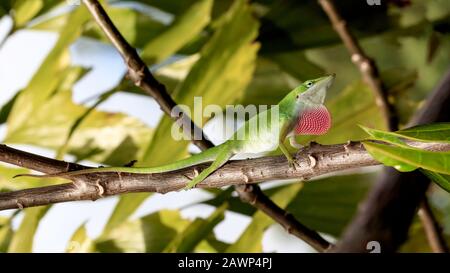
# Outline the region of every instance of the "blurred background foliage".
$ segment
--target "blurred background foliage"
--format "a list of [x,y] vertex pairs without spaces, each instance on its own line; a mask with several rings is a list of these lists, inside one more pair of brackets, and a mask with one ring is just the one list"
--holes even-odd
[[[316,1],[276,0],[188,0],[178,1],[156,0],[102,1],[113,21],[128,41],[137,48],[158,79],[165,83],[177,103],[193,106],[193,96],[203,96],[203,105],[216,104],[222,107],[229,104],[275,104],[290,90],[304,80],[335,72],[338,76],[326,102],[333,116],[333,127],[327,135],[299,139],[305,143],[313,140],[328,144],[361,139],[367,136],[357,125],[361,124],[371,128],[386,129],[371,91],[363,82],[348,53]],[[7,36],[24,30],[57,32],[59,38],[28,84],[0,109],[0,122],[8,127],[4,142],[10,144],[28,144],[55,150],[61,159],[66,153],[75,156],[77,161],[84,160],[107,165],[122,165],[137,158],[139,166],[160,165],[189,155],[188,142],[173,140],[170,136],[171,119],[163,117],[156,128],[151,128],[141,121],[126,114],[100,111],[95,108],[115,92],[129,92],[147,97],[124,77],[111,89],[96,97],[94,107],[75,103],[72,99],[73,85],[90,72],[89,67],[74,66],[71,62],[69,47],[82,36],[109,43],[84,6],[70,6],[63,0],[7,0],[0,3],[0,16],[10,16],[14,22]],[[394,97],[401,124],[405,125],[448,68],[450,57],[450,6],[447,0],[382,1],[388,5],[371,6],[360,0],[334,1],[342,15],[368,55],[375,59],[390,93]],[[186,251],[209,252],[261,252],[263,233],[274,223],[271,219],[238,200],[230,190],[210,190],[214,197],[203,203],[217,208],[208,218],[191,220],[183,219],[178,210],[161,210],[135,220],[129,218],[151,194],[130,194],[121,196],[102,233],[98,238],[89,238],[84,224],[77,229],[67,247],[67,252],[181,252]],[[277,183],[265,191],[276,203],[285,208],[306,225],[320,232],[338,238],[376,176],[378,169],[370,168],[319,179],[313,183]],[[18,213],[0,219],[0,251],[32,251],[33,238],[40,221],[50,207],[24,209],[24,217],[18,229],[12,230],[11,221]],[[212,230],[224,219],[225,210],[251,216],[253,220],[235,243],[226,243],[217,239]],[[10,177],[24,171],[0,165],[0,191],[9,191],[61,182],[56,180],[22,178],[12,182]],[[430,192],[433,208],[444,226],[445,235],[450,239],[450,198],[434,186]],[[408,241],[401,251],[430,251],[421,225],[414,224]]]

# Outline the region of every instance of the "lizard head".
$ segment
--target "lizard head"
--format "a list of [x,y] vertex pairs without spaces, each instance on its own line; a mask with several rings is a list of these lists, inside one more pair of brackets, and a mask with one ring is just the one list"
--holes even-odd
[[[296,109],[298,116],[296,120],[294,131],[296,135],[321,135],[326,133],[331,127],[331,116],[327,108],[323,105],[328,88],[329,89],[335,78],[335,74],[334,74],[316,79],[306,81],[297,88],[298,92],[296,95]],[[297,109],[301,105],[303,106]]]
[[296,100],[299,101],[308,102],[314,104],[323,104],[326,96],[327,91],[334,81],[335,78],[335,74],[331,74],[326,76],[311,80],[307,80],[295,89],[296,95]]

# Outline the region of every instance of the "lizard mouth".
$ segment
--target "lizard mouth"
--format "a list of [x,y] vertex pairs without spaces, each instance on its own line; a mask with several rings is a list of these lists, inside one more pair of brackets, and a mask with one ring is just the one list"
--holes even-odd
[[310,103],[317,104],[322,104],[324,103],[327,91],[333,83],[335,78],[335,74],[331,74],[331,75],[326,76],[318,80],[311,88],[301,95],[303,99],[310,102]]

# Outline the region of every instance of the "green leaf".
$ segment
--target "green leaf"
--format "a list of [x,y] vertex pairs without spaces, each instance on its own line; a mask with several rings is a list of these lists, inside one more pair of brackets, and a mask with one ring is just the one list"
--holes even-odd
[[377,160],[385,165],[394,167],[400,171],[411,171],[417,168],[421,168],[432,171],[445,174],[450,174],[450,152],[437,152],[422,150],[411,148],[399,147],[369,142],[365,141],[363,143],[367,151]]
[[[215,104],[223,107],[241,98],[245,88],[252,76],[258,44],[252,43],[257,33],[258,23],[251,14],[251,10],[245,1],[240,0],[235,2],[231,9],[226,13],[221,25],[215,32],[213,36],[201,51],[201,57],[195,64],[185,80],[177,90],[174,97],[177,102],[193,109],[193,96],[201,96],[203,105]],[[175,141],[171,135],[171,129],[173,122],[170,118],[164,117],[160,123],[142,161],[142,165],[157,165],[166,163],[186,156],[187,141]],[[161,154],[161,147],[165,147],[165,152]]]
[[96,240],[95,245],[97,250],[101,252],[161,252],[175,237],[178,233],[183,231],[191,222],[187,220],[182,219],[178,211],[162,210],[141,218],[137,220],[124,222],[110,231],[109,233]]
[[[368,133],[372,138],[392,144],[412,151],[416,151],[416,153],[420,153],[424,152],[420,149],[409,146],[399,138],[404,137],[421,141],[437,141],[442,140],[446,141],[450,132],[448,128],[448,123],[443,123],[441,124],[433,124],[418,126],[406,129],[406,137],[401,131],[393,132],[386,132],[361,126],[360,127]],[[387,156],[377,151],[372,151],[374,157],[378,160],[389,166],[393,166],[399,170],[404,171],[411,171],[417,169],[417,166],[413,164],[408,164],[403,161],[396,158]],[[425,168],[420,170],[442,188],[447,191],[450,191],[450,181],[448,176],[438,173],[426,170]]]
[[1,17],[6,14],[11,10],[13,2],[12,4],[11,1],[1,1],[0,4],[0,17]]
[[248,105],[252,104],[257,105],[272,105],[276,104],[291,90],[299,85],[300,81],[290,75],[281,69],[275,64],[269,60],[262,58],[258,58],[255,72],[252,80],[246,90],[243,98],[241,102],[244,105]]
[[187,9],[184,13],[177,17],[174,22],[154,39],[149,42],[143,49],[141,55],[145,62],[148,64],[158,63],[165,59],[177,51],[190,41],[210,22],[211,10],[213,2],[212,0],[202,0],[195,3]]
[[0,253],[4,253],[7,252],[10,243],[14,234],[14,232],[11,226],[11,218],[1,217],[0,218]]
[[92,252],[94,251],[92,238],[91,240],[87,233],[86,226],[84,222],[74,233],[71,238],[66,249],[66,252],[71,253],[87,253]]
[[448,175],[443,174],[430,171],[429,170],[421,169],[421,172],[424,174],[439,186],[443,189],[448,192],[450,192],[450,176]]
[[[87,159],[111,165],[123,165],[140,156],[142,152],[141,147],[145,146],[145,142],[152,132],[144,123],[132,117],[119,113],[110,113],[93,110],[83,121],[72,135],[68,151],[70,154],[74,155],[79,159]],[[81,116],[87,111],[86,107],[74,104],[71,100],[71,92],[66,91],[57,93],[53,96],[32,116],[22,123],[20,129],[9,133],[4,142],[15,143],[24,143],[58,150],[64,144],[70,132],[70,128],[76,121]]]
[[2,166],[0,164],[0,192],[9,191],[13,191],[25,189],[52,185],[59,180],[39,179],[28,177],[24,177],[12,178],[16,175],[20,174],[29,173],[31,170],[21,168],[17,168]]
[[405,163],[405,162],[397,160],[391,157],[383,155],[382,153],[379,153],[375,151],[370,152],[370,150],[367,151],[375,158],[375,159],[379,161],[383,164],[387,166],[391,166],[397,169],[398,171],[407,172],[413,171],[417,169],[417,167],[413,165]]
[[399,136],[395,133],[382,131],[380,130],[373,129],[360,125],[360,127],[374,139],[379,140],[396,145],[402,147],[409,148],[407,147],[411,148],[410,146],[406,145],[406,143],[399,139]]
[[24,216],[19,228],[14,234],[11,242],[8,249],[8,252],[32,252],[33,248],[33,242],[35,234],[41,219],[44,217],[50,207],[51,206],[43,206],[39,207],[28,208],[24,210]]
[[[257,211],[254,215],[252,221],[243,233],[236,242],[227,249],[226,252],[251,252],[253,253],[262,252],[262,238],[265,231],[268,227],[274,223],[272,219],[261,211]],[[272,201],[282,208],[285,208],[290,202],[297,194],[302,187],[302,184],[298,183],[284,187],[271,196]]]
[[163,252],[176,253],[180,253],[193,252],[197,245],[209,235],[212,231],[215,226],[221,222],[224,218],[224,213],[228,205],[225,203],[219,207],[206,219],[197,218],[184,230],[175,237],[164,250]]
[[[340,175],[311,181],[303,183],[303,188],[296,195],[286,208],[286,210],[302,223],[314,230],[335,236],[339,236],[351,219],[356,211],[359,203],[364,197],[370,187],[376,178],[376,173],[364,173],[362,174]],[[254,207],[244,203],[237,197],[226,198],[230,194],[224,192],[227,196],[219,195],[210,200],[203,202],[210,205],[218,206],[225,201],[230,204],[228,210],[245,215],[250,216],[256,211]],[[286,186],[285,185],[265,190],[266,195],[271,197]]]
[[[163,11],[177,15],[182,13],[199,0],[188,0],[178,1],[156,0],[137,0],[137,2],[139,2],[159,9]],[[127,2],[131,1],[135,2],[136,0],[123,0],[123,2]]]
[[[75,120],[70,128],[65,140],[63,144],[58,150],[56,155],[55,158],[59,159],[63,159],[69,147],[72,137],[76,131],[84,121],[99,105],[105,101],[112,95],[117,91],[113,89],[102,94],[98,99],[92,106],[88,108]],[[71,84],[70,89],[72,86]]]
[[12,98],[1,107],[0,112],[0,124],[2,124],[6,122],[13,106],[16,100],[20,93],[20,91],[18,91]]
[[[199,60],[199,54],[193,54],[195,55],[188,56],[170,63],[166,65],[162,64],[153,73],[156,79],[166,86],[168,93],[171,95],[178,85],[184,80],[194,64]],[[145,96],[150,96],[149,94],[145,93],[138,87],[130,81],[124,78],[121,82],[116,88],[116,89],[135,94]]]
[[[328,19],[323,13],[323,11],[316,1],[305,1],[288,0],[284,1],[273,1],[265,6],[266,11],[262,17],[261,34],[259,38],[263,45],[262,50],[264,54],[325,46],[340,43],[339,37],[333,29]],[[394,20],[390,20],[388,16],[386,5],[378,6],[369,6],[365,1],[353,0],[346,1],[335,1],[336,8],[341,12],[352,32],[358,38],[365,37],[377,34],[392,27]],[[257,1],[265,4],[267,1]]]
[[[103,5],[112,21],[127,41],[129,43],[133,46],[139,48],[145,46],[149,40],[155,39],[166,26],[138,10],[135,10],[130,8],[116,7],[107,5]],[[110,43],[104,33],[97,24],[94,23],[89,25],[84,32],[83,36],[94,38],[105,42]]]
[[311,229],[338,237],[343,231],[356,212],[360,202],[365,196],[368,190],[376,178],[376,173],[362,173],[364,174],[341,175],[305,182],[303,187],[288,205],[286,210],[302,223]]
[[416,126],[405,129],[395,132],[396,134],[401,136],[407,138],[420,141],[443,142],[450,142],[450,123],[446,122],[441,123],[435,123],[423,125]]
[[209,234],[211,235],[204,239],[195,249],[195,252],[200,253],[223,253],[229,246],[229,244],[221,241],[217,240],[213,234]]
[[[116,7],[105,4],[103,6],[115,25],[125,38],[132,46],[140,48],[146,44],[147,42],[155,37],[164,29],[165,25],[161,23],[141,12],[130,8]],[[29,27],[31,29],[45,31],[58,31],[63,28],[67,20],[71,13],[69,12],[41,20]],[[86,25],[83,31],[83,37],[87,37],[99,40],[108,43],[110,42],[98,25],[94,22]]]
[[15,26],[19,28],[23,26],[37,14],[38,14],[41,9],[43,8],[44,2],[43,0],[35,0],[31,1],[27,0],[16,0],[13,7],[14,11],[14,16]]
[[8,118],[8,135],[13,134],[24,126],[26,120],[30,118],[39,107],[46,102],[60,82],[61,78],[69,64],[68,46],[78,38],[81,32],[83,26],[90,18],[89,13],[83,5],[71,13],[70,17],[65,26],[60,33],[59,39],[54,47],[42,64],[25,89],[21,92],[14,105]]
[[103,231],[103,234],[108,234],[112,230],[128,219],[138,208],[151,194],[147,193],[134,193],[130,194],[120,195],[119,201],[115,207],[114,210],[109,218],[107,223]]
[[398,146],[402,146],[409,147],[399,138],[405,138],[422,142],[450,142],[450,123],[432,123],[434,124],[421,125],[409,128],[394,132],[389,132],[373,129],[368,128],[363,126],[360,126],[363,130],[367,132],[370,136],[376,140],[387,142]]

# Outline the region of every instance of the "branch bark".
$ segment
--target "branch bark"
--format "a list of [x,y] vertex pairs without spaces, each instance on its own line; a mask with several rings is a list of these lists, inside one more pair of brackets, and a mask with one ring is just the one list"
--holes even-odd
[[[334,172],[381,164],[369,155],[359,141],[345,144],[331,145],[314,144],[304,149],[295,156],[298,166],[295,170],[289,166],[284,156],[271,156],[245,160],[230,161],[196,186],[200,188],[218,188],[233,185],[241,185],[243,180],[248,185],[253,186],[257,183],[273,180],[288,179],[305,180],[322,175]],[[68,177],[73,183],[0,193],[0,210],[45,205],[63,202],[82,200],[94,200],[108,196],[134,192],[152,192],[165,193],[184,189],[185,185],[194,174],[206,168],[209,164],[200,164],[195,166],[170,172],[155,174],[107,173],[93,173]],[[66,169],[82,169],[87,167],[82,165],[60,161],[24,152],[2,145],[0,149],[0,161],[31,169],[48,173],[56,173]],[[407,142],[410,146],[436,151],[450,151],[450,143],[431,143]],[[259,206],[267,203],[254,201],[261,195],[256,195],[246,201]],[[280,213],[275,213],[277,218]],[[36,158],[39,162],[35,163]]]
[[[128,76],[135,84],[154,98],[165,113],[173,118],[175,122],[180,122],[185,125],[190,124],[181,128],[191,128],[191,131],[185,133],[189,134],[193,143],[203,151],[214,146],[206,137],[201,129],[186,115],[181,110],[179,116],[174,116],[172,111],[177,105],[167,91],[164,85],[156,80],[144,62],[139,56],[136,51],[125,39],[115,26],[101,5],[97,0],[83,0],[89,10],[100,27],[122,56],[128,68]],[[235,188],[242,200],[247,200],[253,196],[257,196],[254,206],[261,209],[265,213],[270,216],[277,216],[273,219],[283,225],[284,222],[294,223],[293,228],[304,226],[291,217],[288,219],[282,212],[283,210],[274,203],[255,185],[251,190],[243,190],[239,187]],[[202,134],[200,140],[193,136]],[[304,232],[300,228],[295,234]],[[317,251],[324,251],[320,247]],[[307,232],[303,237],[310,233]],[[316,234],[316,237],[320,235]]]

